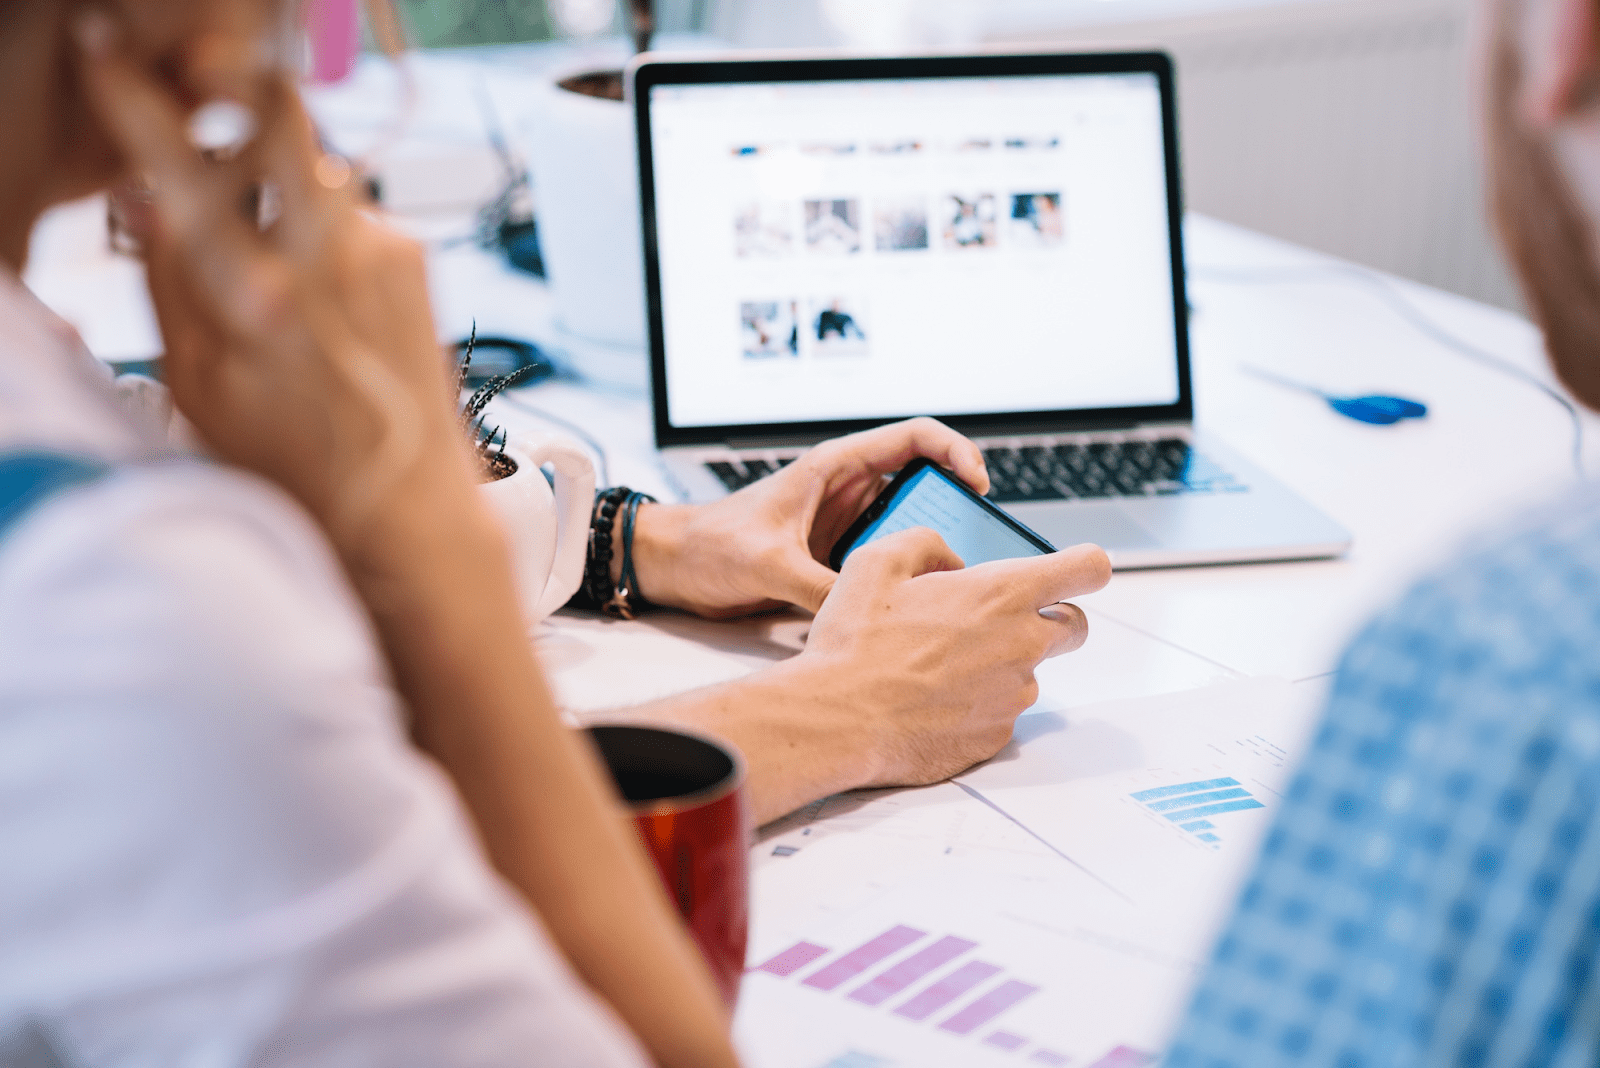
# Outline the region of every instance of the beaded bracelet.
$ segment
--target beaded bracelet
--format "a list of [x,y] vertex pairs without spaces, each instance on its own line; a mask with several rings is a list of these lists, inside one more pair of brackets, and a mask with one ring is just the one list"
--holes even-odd
[[[645,502],[656,503],[653,496],[619,486],[597,492],[592,510],[584,575],[581,587],[568,601],[566,607],[592,610],[597,609],[614,618],[632,619],[649,604],[638,592],[639,585],[632,552],[638,507]],[[619,582],[614,587],[609,576],[615,548],[614,532],[621,512],[622,569]]]
[[612,487],[596,493],[592,510],[583,580],[579,590],[568,602],[568,607],[594,609],[608,601],[610,588],[610,565],[613,553],[612,532],[618,511],[633,492],[625,487]]
[[655,503],[656,498],[634,490],[629,495],[624,506],[622,522],[622,565],[619,581],[609,601],[602,605],[602,611],[615,618],[634,619],[639,610],[649,605],[638,591],[638,582],[633,560],[633,544],[636,518],[639,506],[645,502]]

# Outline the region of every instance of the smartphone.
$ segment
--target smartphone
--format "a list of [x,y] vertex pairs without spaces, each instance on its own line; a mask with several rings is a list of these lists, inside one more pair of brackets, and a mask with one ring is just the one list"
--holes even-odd
[[889,534],[912,527],[927,527],[940,534],[965,565],[1054,553],[1055,547],[928,459],[919,459],[906,466],[858,518],[831,551],[829,563],[837,571],[853,550]]

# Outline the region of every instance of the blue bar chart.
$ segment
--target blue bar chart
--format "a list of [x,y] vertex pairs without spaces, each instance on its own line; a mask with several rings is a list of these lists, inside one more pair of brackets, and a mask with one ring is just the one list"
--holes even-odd
[[1141,790],[1127,795],[1147,810],[1194,836],[1196,840],[1214,848],[1223,841],[1218,826],[1212,819],[1230,813],[1265,808],[1264,803],[1257,799],[1234,777],[1222,777]]

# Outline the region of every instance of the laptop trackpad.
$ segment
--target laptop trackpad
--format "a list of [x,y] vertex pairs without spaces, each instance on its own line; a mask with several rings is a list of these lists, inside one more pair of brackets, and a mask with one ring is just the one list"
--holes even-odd
[[1094,543],[1109,550],[1159,547],[1160,543],[1118,506],[1109,502],[1075,502],[1069,506],[1054,504],[1011,504],[1006,508],[1021,521],[1059,548],[1085,543]]

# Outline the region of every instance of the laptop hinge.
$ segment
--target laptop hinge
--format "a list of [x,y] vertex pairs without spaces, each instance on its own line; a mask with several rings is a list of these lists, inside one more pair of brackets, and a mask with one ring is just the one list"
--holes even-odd
[[754,438],[728,438],[724,443],[727,448],[737,451],[754,450],[802,448],[811,446],[836,435],[820,434],[814,435],[795,434],[778,437]]
[[1012,424],[985,426],[963,426],[958,429],[964,436],[975,439],[986,439],[1027,436],[1126,431],[1136,429],[1138,424],[1131,422],[1090,423],[1073,425],[1058,422],[1042,423]]

